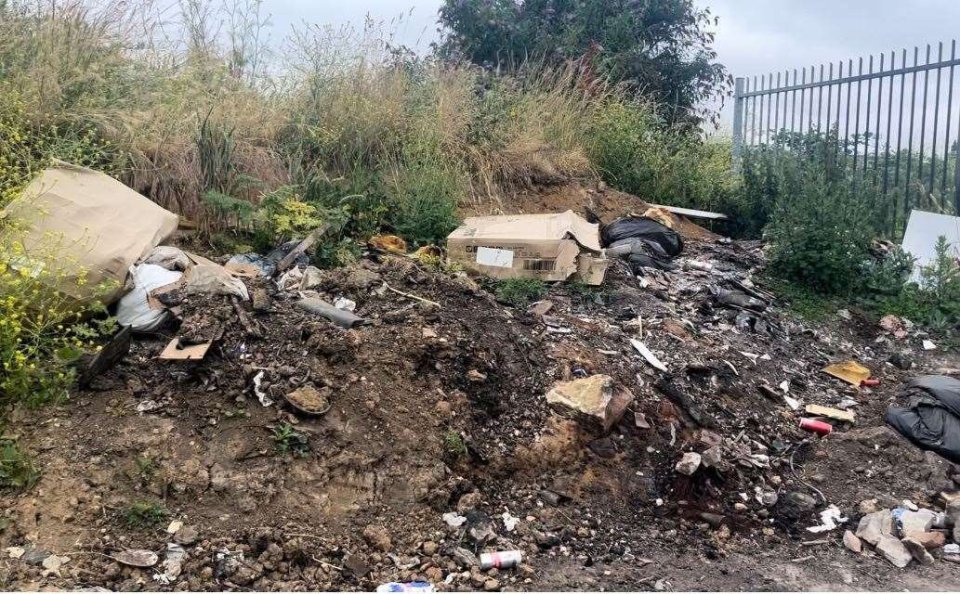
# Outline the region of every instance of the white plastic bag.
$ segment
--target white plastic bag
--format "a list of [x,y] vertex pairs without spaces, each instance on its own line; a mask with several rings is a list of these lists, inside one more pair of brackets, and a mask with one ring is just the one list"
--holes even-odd
[[149,302],[148,296],[151,291],[178,281],[183,276],[181,272],[167,270],[161,266],[150,264],[139,264],[131,267],[129,272],[133,285],[133,289],[121,298],[118,304],[116,317],[119,324],[123,326],[130,326],[134,331],[147,332],[154,330],[162,324],[167,315],[167,310],[163,308],[157,309],[152,308]]

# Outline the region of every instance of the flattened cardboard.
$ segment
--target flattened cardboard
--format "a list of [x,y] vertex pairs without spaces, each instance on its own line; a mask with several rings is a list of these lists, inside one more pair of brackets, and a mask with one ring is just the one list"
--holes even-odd
[[822,370],[825,372],[854,386],[859,386],[864,380],[869,379],[871,374],[870,370],[854,361],[851,360],[830,365]]
[[918,283],[922,282],[921,271],[922,267],[930,265],[936,257],[935,246],[940,236],[944,236],[950,246],[950,254],[955,258],[960,258],[960,217],[917,210],[912,210],[906,227],[901,246],[903,250],[916,258],[915,266],[911,276],[911,280]]
[[447,246],[450,259],[459,263],[469,270],[495,278],[535,278],[546,281],[563,281],[578,273],[585,284],[601,285],[606,268],[605,260],[601,256],[598,225],[589,223],[571,211],[556,214],[516,215],[466,218],[463,225],[448,236]]
[[174,337],[161,353],[159,358],[163,360],[202,360],[212,345],[213,341],[179,348],[179,338]]
[[[104,281],[115,281],[117,288],[101,298],[106,304],[115,301],[122,294],[124,282],[131,266],[172,234],[177,229],[178,217],[123,184],[104,174],[65,163],[58,163],[55,167],[44,170],[25,190],[22,197],[9,204],[4,212],[9,216],[24,221],[26,230],[21,238],[27,253],[49,250],[52,237],[61,244],[57,247],[67,255],[62,262],[65,269],[52,276],[58,278],[58,285],[52,288],[82,304],[94,300],[96,287]],[[77,283],[82,270],[86,270],[86,283]]]

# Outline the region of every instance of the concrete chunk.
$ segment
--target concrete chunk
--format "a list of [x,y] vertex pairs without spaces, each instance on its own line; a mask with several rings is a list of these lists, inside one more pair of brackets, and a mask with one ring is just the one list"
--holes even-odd
[[935,560],[931,554],[927,550],[922,543],[912,538],[906,538],[901,541],[904,546],[910,553],[915,560],[922,565],[930,565],[934,564]]
[[883,535],[891,535],[893,531],[892,522],[892,516],[890,510],[882,510],[882,511],[871,513],[862,517],[855,533],[859,538],[876,547]]
[[946,535],[942,532],[935,531],[933,532],[929,532],[910,535],[910,538],[923,545],[926,549],[931,550],[937,549],[943,547],[946,542]]
[[683,454],[682,459],[675,465],[675,470],[680,473],[689,476],[693,475],[701,465],[702,459],[701,455],[695,452],[688,452]]
[[913,558],[912,554],[901,541],[894,537],[885,534],[880,537],[876,549],[879,553],[896,567],[903,568],[907,566]]
[[591,430],[606,432],[617,423],[635,397],[628,389],[614,385],[613,379],[606,375],[595,375],[587,378],[557,383],[546,396],[548,404],[562,414],[571,416]]
[[854,533],[849,530],[845,530],[843,537],[843,543],[846,548],[856,553],[860,553],[862,550],[862,541]]

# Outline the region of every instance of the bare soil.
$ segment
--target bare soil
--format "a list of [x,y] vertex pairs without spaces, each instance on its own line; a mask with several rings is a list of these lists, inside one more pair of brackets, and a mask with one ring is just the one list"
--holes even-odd
[[[184,331],[197,338],[220,336],[203,362],[162,362],[156,357],[177,330],[137,338],[125,360],[59,407],[10,412],[17,438],[42,466],[42,480],[26,493],[0,493],[0,546],[26,549],[19,560],[0,550],[0,587],[7,589],[218,590],[372,590],[381,582],[425,579],[447,590],[960,590],[956,567],[945,561],[898,570],[874,553],[856,555],[842,547],[842,529],[815,535],[806,531],[826,504],[835,504],[856,523],[859,501],[874,498],[889,506],[906,499],[931,507],[960,471],[932,454],[923,453],[883,425],[882,415],[907,377],[960,366],[954,353],[921,350],[919,335],[896,341],[859,313],[816,325],[796,319],[775,299],[748,323],[710,295],[710,287],[736,288],[748,278],[761,296],[762,245],[699,240],[689,237],[684,257],[715,263],[714,272],[680,269],[647,278],[645,288],[621,266],[612,267],[603,288],[558,284],[549,289],[553,308],[543,318],[499,303],[484,286],[465,277],[426,268],[407,258],[371,254],[350,268],[325,271],[319,290],[324,298],[348,297],[369,324],[346,330],[294,306],[289,295],[273,291],[270,306],[244,311],[264,329],[262,339],[249,335],[226,297],[192,297],[183,305]],[[592,433],[549,409],[543,396],[557,380],[606,373],[637,396],[630,410],[608,436]],[[852,398],[857,422],[822,439],[801,431],[778,386],[785,380],[794,399],[831,406]],[[188,554],[180,575],[168,583],[154,576],[163,570],[126,567],[113,558],[124,549],[149,549],[164,557],[168,543],[180,540]],[[882,382],[878,388],[852,388],[820,371],[827,363],[856,358]],[[684,451],[700,451],[718,438],[723,444],[723,468],[702,468],[689,478],[673,470]],[[462,551],[523,550],[521,567],[481,572]],[[333,404],[322,416],[306,416],[285,404],[284,395],[309,384]],[[130,507],[139,501],[165,509],[166,517],[154,525],[130,521]],[[628,338],[641,338],[669,369],[656,371],[631,346]],[[906,372],[886,362],[894,352],[907,352],[917,366]],[[59,570],[44,569],[39,560],[50,553],[70,558]],[[817,505],[803,509],[791,504],[791,492],[812,496]],[[382,289],[384,285],[438,303],[438,307]],[[453,528],[441,516],[462,513],[467,523]],[[165,529],[174,519],[188,527],[171,536]],[[261,393],[274,402],[264,407],[254,392],[257,376]],[[777,504],[759,502],[762,492],[777,493]],[[289,429],[306,439],[279,438]]]

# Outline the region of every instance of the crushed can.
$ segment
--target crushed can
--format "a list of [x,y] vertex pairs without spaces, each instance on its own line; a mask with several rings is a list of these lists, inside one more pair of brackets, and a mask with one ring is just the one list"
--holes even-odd
[[825,436],[831,433],[833,428],[830,424],[825,422],[807,418],[800,419],[799,427],[804,430],[818,434],[818,435]]
[[490,553],[482,553],[480,556],[481,569],[485,570],[493,568],[498,568],[498,569],[515,567],[522,562],[522,551],[516,550],[506,551]]
[[385,593],[431,593],[436,592],[435,587],[430,582],[416,581],[411,582],[391,582],[382,584],[377,587],[376,592]]

